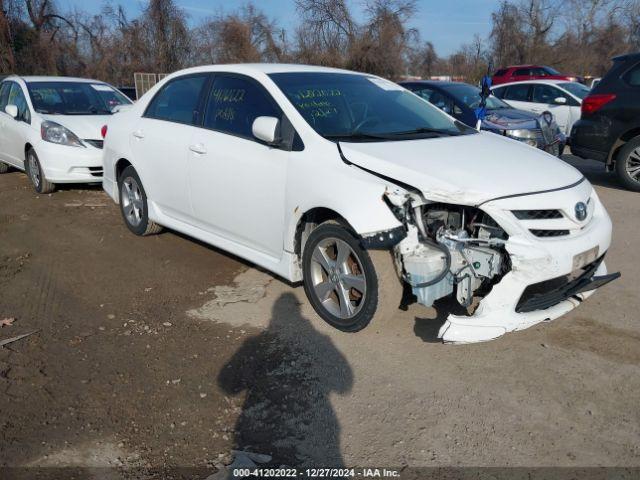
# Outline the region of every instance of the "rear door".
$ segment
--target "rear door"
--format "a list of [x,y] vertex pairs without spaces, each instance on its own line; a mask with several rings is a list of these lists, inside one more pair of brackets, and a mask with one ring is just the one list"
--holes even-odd
[[157,205],[164,215],[183,221],[189,221],[192,212],[187,188],[189,147],[195,128],[201,117],[197,109],[206,84],[209,78],[209,74],[197,74],[178,77],[166,83],[150,102],[144,114],[130,134],[130,144],[134,155],[135,167],[138,171],[149,199]]

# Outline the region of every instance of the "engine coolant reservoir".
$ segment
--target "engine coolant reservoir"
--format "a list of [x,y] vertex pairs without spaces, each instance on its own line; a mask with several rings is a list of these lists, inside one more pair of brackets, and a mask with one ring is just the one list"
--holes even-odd
[[[423,244],[417,251],[404,255],[404,267],[411,285],[417,285],[431,281],[439,276],[446,264],[446,259],[443,253],[438,249]],[[453,276],[449,271],[444,278],[435,284],[427,287],[412,287],[412,291],[416,296],[420,304],[427,306],[431,306],[435,300],[447,296],[453,292]]]

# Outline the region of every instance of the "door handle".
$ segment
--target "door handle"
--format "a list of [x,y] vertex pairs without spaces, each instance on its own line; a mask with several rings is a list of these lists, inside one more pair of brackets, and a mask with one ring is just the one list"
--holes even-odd
[[144,135],[142,131],[141,130],[137,130],[132,133],[133,137],[137,138],[138,139],[143,139],[144,137]]
[[189,146],[189,150],[195,153],[200,155],[208,153],[206,149],[202,143],[198,143],[198,144],[191,145]]

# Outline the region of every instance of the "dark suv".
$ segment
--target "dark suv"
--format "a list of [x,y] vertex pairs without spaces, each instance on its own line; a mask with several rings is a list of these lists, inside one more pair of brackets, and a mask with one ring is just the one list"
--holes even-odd
[[583,99],[581,110],[581,119],[574,124],[571,133],[571,151],[582,158],[590,158],[604,162],[608,170],[615,169],[620,181],[629,189],[640,192],[640,52],[614,57],[612,67],[587,97]]

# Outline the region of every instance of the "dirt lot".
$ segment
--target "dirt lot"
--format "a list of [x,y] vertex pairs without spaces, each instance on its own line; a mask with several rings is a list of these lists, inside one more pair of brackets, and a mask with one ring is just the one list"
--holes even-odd
[[106,475],[120,478],[129,466],[139,472],[180,467],[210,468],[227,461],[233,447],[274,455],[271,465],[350,466],[640,466],[640,297],[640,195],[619,189],[613,177],[600,171],[598,163],[574,162],[591,179],[614,220],[614,242],[607,261],[610,270],[622,270],[622,279],[604,288],[578,309],[563,318],[483,344],[456,346],[440,344],[434,337],[447,311],[413,306],[389,324],[373,325],[359,334],[344,334],[330,329],[314,316],[301,291],[218,250],[170,232],[147,238],[136,238],[126,230],[117,208],[98,187],[66,188],[52,195],[35,196],[21,172],[0,175],[0,318],[15,317],[13,325],[0,328],[0,340],[38,329],[38,333],[0,349],[0,467],[82,467],[85,477]]

